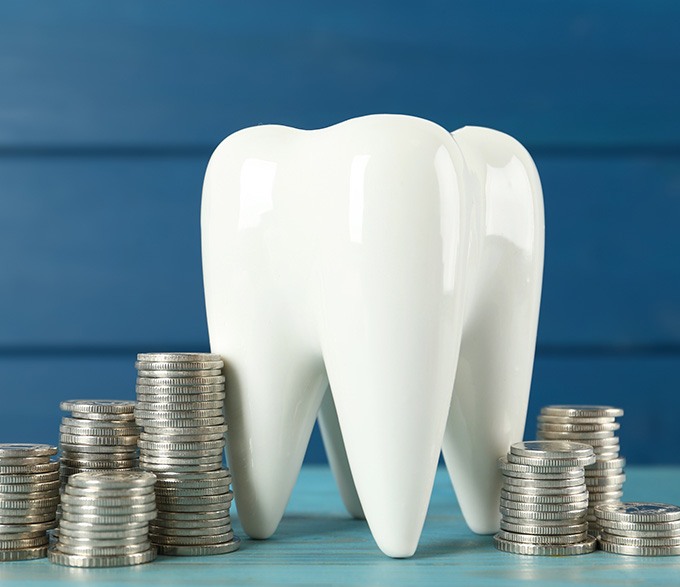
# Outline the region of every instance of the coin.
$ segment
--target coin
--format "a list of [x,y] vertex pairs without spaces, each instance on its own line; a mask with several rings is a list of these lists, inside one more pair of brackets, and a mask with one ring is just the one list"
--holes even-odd
[[209,353],[182,352],[180,353],[141,353],[137,355],[137,362],[163,363],[168,362],[172,363],[176,362],[197,363],[208,361],[214,361],[223,362],[222,358],[219,354]]
[[71,417],[82,420],[111,422],[128,423],[134,423],[134,413],[112,414],[95,412],[73,411],[71,413]]
[[525,457],[549,459],[553,459],[582,457],[587,458],[592,455],[592,449],[590,446],[580,443],[553,441],[545,441],[537,440],[514,443],[510,449],[510,454],[521,457]]
[[542,408],[541,412],[543,415],[564,417],[603,417],[616,418],[625,415],[622,409],[611,406],[572,405],[554,405]]
[[596,538],[589,536],[582,542],[571,544],[551,545],[553,544],[534,544],[513,542],[502,538],[497,535],[494,538],[496,548],[502,551],[516,554],[550,556],[561,556],[587,554],[594,552],[597,546],[597,542]]
[[636,546],[616,544],[600,540],[599,545],[600,549],[606,552],[624,555],[637,556],[675,556],[680,555],[680,546]]
[[5,550],[13,550],[30,548],[34,548],[47,545],[49,541],[47,534],[43,534],[43,535],[31,538],[9,539],[0,539],[0,551]]
[[99,446],[114,446],[137,445],[138,435],[126,435],[106,436],[62,433],[60,436],[60,442],[62,446],[67,445],[78,445],[82,446],[86,445]]
[[200,517],[194,512],[167,511],[159,507],[157,517],[154,523],[158,523],[162,520],[172,521],[176,520],[183,521],[192,521],[194,522],[198,519],[202,519],[206,521],[212,519],[221,519],[230,515],[228,509],[217,510],[213,510],[202,512]]
[[680,536],[668,537],[650,537],[646,538],[614,535],[603,531],[599,539],[610,543],[631,546],[637,546],[641,547],[650,546],[680,546]]
[[142,425],[144,424],[140,421],[152,422],[156,420],[167,421],[171,423],[175,420],[189,419],[200,420],[219,417],[223,417],[223,411],[221,407],[219,409],[184,411],[162,411],[160,410],[148,411],[140,409],[135,412],[137,420]]
[[183,371],[199,371],[217,369],[222,369],[224,365],[223,361],[219,360],[213,361],[182,362],[138,361],[135,364],[135,368],[140,372],[152,370],[157,371],[168,371],[172,372]]
[[557,488],[578,486],[582,486],[583,491],[585,488],[585,476],[567,479],[529,479],[510,477],[505,477],[504,484],[508,487],[512,487],[516,486],[520,487],[541,488]]
[[610,431],[588,432],[564,432],[550,431],[543,429],[539,429],[539,437],[543,440],[563,440],[590,444],[592,447],[592,441],[611,439],[615,438],[615,433]]
[[501,491],[501,498],[525,503],[575,503],[589,500],[588,499],[588,493],[585,491],[575,494],[562,494],[552,495],[530,494],[525,494],[512,491],[504,487]]
[[149,527],[155,527],[157,532],[162,532],[162,528],[170,530],[175,530],[179,532],[182,530],[195,530],[199,531],[204,530],[210,533],[216,532],[218,528],[231,525],[231,519],[229,515],[216,518],[203,519],[195,516],[188,519],[166,518],[156,518],[149,523]]
[[680,520],[680,507],[673,505],[658,503],[628,502],[630,503],[610,504],[601,504],[597,506],[595,510],[598,517],[604,520],[608,520],[624,522],[642,522],[646,523],[663,522],[668,522]]
[[181,371],[153,370],[138,370],[138,377],[146,379],[155,378],[169,379],[178,378],[190,378],[194,379],[203,378],[208,378],[218,376],[222,376],[222,369],[207,369],[205,370],[185,370]]
[[18,549],[16,550],[4,550],[0,551],[0,562],[27,560],[33,560],[47,556],[48,548],[47,546],[38,546],[38,547]]
[[[0,459],[3,464],[10,458],[35,457],[49,457],[57,453],[57,447],[51,445],[43,444],[15,443],[0,443]],[[39,463],[49,462],[49,458],[41,458]]]
[[219,554],[225,554],[233,552],[239,549],[240,545],[240,539],[235,536],[229,543],[222,544],[191,546],[160,545],[157,547],[160,554],[174,556],[203,556]]
[[527,465],[548,467],[557,467],[562,466],[566,468],[583,467],[591,464],[595,462],[595,455],[592,453],[590,457],[554,458],[543,458],[539,457],[535,458],[516,455],[508,453],[507,458],[509,462]]
[[156,558],[157,551],[153,546],[144,552],[135,554],[111,556],[86,556],[66,554],[60,551],[58,545],[49,548],[48,555],[50,562],[60,565],[78,567],[103,567],[130,566],[150,562]]
[[175,401],[184,403],[196,401],[211,401],[223,400],[226,396],[224,384],[185,387],[177,386],[143,386],[138,384],[136,387],[137,397],[139,402],[160,403],[165,403],[171,401]]
[[507,509],[520,510],[528,512],[567,512],[579,509],[585,510],[588,506],[588,502],[587,499],[580,502],[558,503],[535,503],[519,502],[502,498],[501,497],[500,504],[501,506]]
[[156,480],[156,476],[151,473],[143,471],[134,471],[118,472],[102,471],[73,475],[69,480],[70,484],[77,487],[90,487],[95,486],[109,489],[131,487],[146,487],[153,486]]
[[216,376],[196,377],[139,377],[137,380],[137,386],[152,387],[156,386],[167,387],[189,387],[199,385],[213,385],[225,383],[225,377],[221,375],[214,375]]
[[573,534],[551,535],[521,534],[522,533],[508,532],[502,530],[495,535],[501,539],[514,542],[537,544],[571,544],[585,541],[587,538],[587,531]]
[[680,520],[676,520],[664,522],[632,522],[604,519],[600,517],[599,510],[600,505],[595,507],[595,511],[599,524],[609,532],[614,534],[627,535],[627,532],[638,531],[652,532],[657,531],[673,531],[680,534]]

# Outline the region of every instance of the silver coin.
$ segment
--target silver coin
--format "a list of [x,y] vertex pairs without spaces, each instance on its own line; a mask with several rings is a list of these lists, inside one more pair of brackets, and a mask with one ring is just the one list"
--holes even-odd
[[[607,437],[594,437],[591,435],[585,439],[579,432],[579,441],[592,447],[594,452],[595,447],[606,448],[610,451],[619,445],[620,441],[618,437],[612,435]],[[551,441],[566,440],[566,437],[561,433],[551,433],[543,432],[541,434]],[[570,438],[574,438],[574,433],[570,433]]]
[[173,371],[199,371],[217,369],[222,369],[224,365],[223,360],[217,360],[213,361],[179,362],[165,362],[137,361],[134,368],[139,371]]
[[223,425],[225,421],[222,413],[220,415],[211,417],[183,418],[162,418],[158,417],[150,418],[137,418],[137,422],[148,432],[151,429],[156,429],[173,430],[179,428],[200,428],[210,426]]
[[235,536],[230,542],[222,544],[195,546],[181,546],[161,545],[157,546],[159,553],[168,556],[204,556],[230,553],[238,550],[240,546],[240,539]]
[[0,474],[0,485],[5,486],[13,485],[24,486],[30,486],[43,483],[48,483],[58,479],[58,471],[52,472],[28,474]]
[[191,521],[195,522],[197,519],[203,519],[208,526],[208,520],[221,519],[229,516],[230,514],[229,509],[215,510],[210,510],[202,512],[199,518],[195,512],[167,511],[161,508],[159,508],[156,519],[154,521],[155,524],[174,521]]
[[45,497],[51,492],[59,487],[59,482],[58,477],[53,481],[40,483],[24,484],[8,484],[0,483],[0,500],[5,499],[9,499],[10,495],[21,494],[39,494],[37,495],[43,494]]
[[504,515],[501,520],[505,523],[520,526],[534,525],[535,526],[542,524],[553,526],[572,526],[587,522],[585,516],[573,517],[567,516],[563,518],[557,518],[546,520],[537,518],[533,519],[529,517],[515,517],[511,515]]
[[148,551],[152,544],[148,539],[139,544],[120,546],[101,547],[97,546],[74,545],[63,541],[59,535],[58,548],[62,553],[67,554],[85,556],[116,556],[136,554],[142,552]]
[[494,541],[496,548],[502,551],[516,554],[546,556],[562,556],[586,554],[594,552],[597,546],[597,541],[595,537],[589,536],[582,542],[565,545],[537,544],[520,543],[506,540],[496,535]]
[[0,562],[27,560],[33,560],[47,556],[48,546],[39,546],[39,547],[0,551]]
[[604,486],[621,485],[625,482],[626,478],[625,474],[619,474],[621,475],[602,476],[592,477],[586,476],[586,484],[589,489],[596,486],[600,487]]
[[536,458],[520,456],[508,453],[507,458],[509,462],[519,464],[535,466],[552,467],[557,467],[561,466],[565,468],[584,467],[595,462],[595,454],[589,457],[559,458],[555,459],[543,458]]
[[140,385],[136,385],[137,400],[154,403],[177,402],[185,403],[199,401],[215,401],[222,399],[226,396],[225,387],[225,383],[217,384],[186,387],[178,386],[166,386],[156,385],[152,386]]
[[47,545],[49,541],[49,537],[45,534],[38,537],[9,540],[0,539],[0,551],[33,548]]
[[116,523],[108,524],[104,525],[97,522],[73,521],[61,519],[59,522],[59,529],[73,535],[76,533],[85,533],[94,537],[110,533],[124,533],[128,532],[133,533],[144,533],[148,531],[149,520],[145,520],[134,522],[127,521],[123,518]]
[[0,501],[0,510],[7,510],[32,509],[30,508],[40,509],[56,507],[56,505],[59,501],[58,491],[56,496],[46,497],[41,497],[33,499],[27,499],[19,495],[13,494],[13,499],[4,499]]
[[640,531],[650,532],[659,531],[674,531],[680,534],[680,520],[667,521],[663,522],[643,522],[633,521],[635,522],[605,519],[601,517],[600,510],[601,504],[595,507],[595,512],[599,524],[610,533],[621,535],[628,535],[627,532]]
[[[147,458],[161,462],[167,463],[169,458],[177,459],[177,463],[185,464],[188,458],[195,462],[202,462],[201,459],[216,459],[221,463],[223,458],[224,448],[219,449],[184,451],[159,451],[145,450],[141,452]],[[205,462],[210,462],[206,460]]]
[[60,410],[70,412],[72,411],[117,414],[124,414],[133,412],[135,402],[127,400],[114,400],[97,399],[93,400],[68,400],[60,402]]
[[515,486],[537,488],[555,488],[579,486],[583,486],[582,489],[585,489],[585,477],[580,477],[565,479],[528,479],[509,477],[505,477],[503,481],[506,488]]
[[141,430],[140,426],[120,428],[107,428],[95,426],[74,426],[61,424],[59,429],[61,435],[75,436],[76,437],[84,436],[88,437],[93,436],[98,437],[117,436],[137,436]]
[[52,508],[51,511],[43,513],[29,514],[17,512],[15,515],[0,514],[0,525],[23,524],[33,524],[51,522],[55,520],[55,515],[56,508]]
[[157,402],[159,401],[139,401],[135,410],[145,412],[181,412],[201,410],[213,410],[217,409],[222,410],[225,403],[221,400],[203,400],[199,395],[196,401],[181,402],[171,401]]
[[588,424],[593,425],[614,423],[617,419],[614,417],[586,417],[552,416],[541,413],[537,418],[538,423],[569,424]]
[[133,435],[101,436],[94,435],[70,434],[62,433],[60,436],[60,442],[62,446],[69,445],[78,445],[83,446],[87,445],[98,446],[125,446],[136,445],[139,435]]
[[74,496],[76,501],[62,501],[62,512],[69,512],[74,515],[78,513],[89,514],[99,514],[103,516],[126,515],[134,515],[154,511],[156,508],[155,500],[116,506],[106,506],[97,504],[83,503],[78,502],[78,496]]
[[149,504],[155,504],[155,493],[151,492],[150,494],[125,497],[93,497],[78,495],[74,495],[68,492],[68,486],[66,491],[62,496],[62,504],[69,504],[78,506],[99,507],[111,508],[116,507],[124,508],[128,506],[137,506]]
[[624,522],[641,522],[645,523],[668,522],[680,520],[680,507],[674,505],[659,503],[630,502],[613,505],[607,504],[601,504],[596,507],[596,513],[600,519]]
[[606,552],[623,555],[638,556],[675,556],[680,555],[680,546],[635,546],[616,544],[600,540],[599,544],[600,549]]
[[188,465],[163,464],[140,462],[140,468],[156,473],[172,471],[187,472],[209,472],[218,468],[221,464],[196,465],[186,464]]
[[[103,545],[103,540],[107,540],[113,543],[117,543],[123,540],[146,540],[148,537],[148,523],[143,526],[145,527],[121,530],[111,530],[106,526],[100,526],[98,531],[94,532],[88,529],[67,530],[63,527],[60,528],[60,538],[67,536],[72,539],[87,540],[93,541],[98,545]],[[99,531],[103,528],[106,530]]]
[[152,535],[171,536],[178,537],[183,536],[187,537],[206,536],[216,536],[227,533],[234,532],[230,524],[225,524],[218,526],[195,528],[176,528],[164,526],[160,526],[150,523],[150,528],[149,530]]
[[27,492],[17,493],[18,492],[0,493],[0,508],[5,508],[10,507],[8,504],[19,502],[20,503],[28,503],[30,504],[41,503],[45,500],[54,500],[59,498],[59,483],[57,482],[56,486],[49,490],[43,490],[31,493]]
[[74,546],[97,547],[105,548],[119,546],[123,547],[132,546],[138,546],[142,544],[146,544],[148,549],[148,528],[146,534],[130,535],[117,538],[105,538],[99,533],[95,534],[93,533],[82,536],[78,536],[68,531],[64,528],[61,528],[59,538],[60,545],[70,544]]
[[154,451],[184,451],[207,450],[223,449],[226,444],[225,438],[220,439],[215,441],[197,442],[164,442],[140,440],[138,444],[139,448],[142,449]]
[[164,510],[169,505],[176,504],[183,505],[222,505],[232,501],[233,497],[233,493],[230,491],[224,494],[211,495],[193,496],[158,496],[158,500],[159,505],[163,505]]
[[203,497],[221,495],[226,497],[229,494],[228,485],[217,486],[219,487],[187,488],[162,489],[156,488],[156,494],[157,498],[184,497]]
[[111,455],[120,454],[126,457],[136,454],[137,448],[137,444],[138,436],[133,436],[130,444],[123,445],[101,444],[94,445],[84,444],[76,444],[61,442],[60,446],[62,453],[66,452],[72,454],[84,453],[88,455],[100,454],[105,455]]
[[203,377],[138,377],[136,382],[137,386],[151,387],[155,386],[168,387],[186,387],[225,384],[225,377],[221,375],[214,375]]
[[592,456],[592,447],[585,444],[569,442],[555,441],[546,441],[537,440],[514,443],[510,448],[510,454],[515,456],[548,459],[554,459],[582,457],[586,458]]
[[128,423],[134,423],[134,413],[122,414],[113,414],[92,412],[72,411],[70,417],[82,420],[93,421]]
[[594,469],[586,468],[585,475],[587,479],[593,479],[603,477],[611,477],[621,475],[623,475],[623,469]]
[[125,523],[131,524],[150,521],[156,517],[156,511],[154,510],[147,512],[131,514],[109,515],[109,514],[72,512],[63,510],[61,520],[65,520],[73,522],[88,523],[94,523],[102,525],[119,525]]
[[43,464],[27,465],[4,465],[0,464],[0,475],[28,474],[45,473],[58,471],[59,467],[59,461],[51,461]]
[[561,496],[580,494],[587,490],[584,483],[583,485],[578,485],[566,487],[558,487],[554,488],[546,487],[522,486],[521,485],[509,486],[503,487],[507,490],[522,494],[547,496],[556,495],[563,495]]
[[[588,485],[587,487],[590,495],[593,499],[598,500],[597,494],[604,493],[608,494],[620,491],[622,490],[623,484],[614,484],[612,485]],[[609,499],[609,496],[606,497]],[[600,497],[600,501],[602,500]]]
[[581,519],[586,513],[586,507],[576,508],[572,510],[568,510],[556,512],[552,511],[539,511],[511,509],[500,506],[499,510],[501,515],[517,519],[526,519],[546,521],[561,520],[572,520],[572,524],[577,519]]
[[62,464],[66,467],[77,469],[81,472],[86,469],[89,470],[99,470],[122,469],[129,469],[133,468],[134,464],[132,460],[128,460],[116,461],[112,460],[106,461],[94,461],[62,459]]
[[566,468],[564,467],[539,467],[527,465],[522,465],[509,462],[506,457],[501,457],[498,461],[498,466],[504,475],[516,477],[525,476],[528,478],[546,478],[561,479],[575,477],[579,477],[584,476],[583,467]]
[[81,487],[90,487],[95,486],[110,489],[122,487],[145,487],[154,485],[156,478],[153,474],[144,471],[112,472],[103,471],[101,472],[82,473],[73,476],[69,479],[69,483],[74,486]]
[[620,429],[620,423],[615,422],[607,423],[563,423],[543,422],[539,421],[539,429],[543,431],[553,432],[576,433],[603,432],[613,432]]
[[625,414],[621,408],[609,406],[585,405],[552,405],[541,408],[541,415],[565,417],[611,417],[616,418],[621,417]]
[[195,379],[222,376],[222,369],[207,369],[205,370],[179,370],[175,371],[159,370],[137,370],[138,379],[146,379],[155,378],[164,379],[187,378]]
[[174,536],[162,534],[157,534],[149,533],[149,540],[156,545],[167,545],[190,546],[198,545],[223,544],[231,541],[234,537],[233,531],[221,534],[196,536]]
[[140,457],[140,463],[167,464],[169,465],[174,464],[180,465],[193,464],[197,465],[212,464],[221,464],[223,459],[223,449],[218,449],[211,455],[199,457],[188,453],[184,456],[178,453],[170,453],[171,456],[166,456],[168,453],[157,455],[150,454],[150,451],[143,451]]
[[164,420],[201,419],[217,417],[224,415],[222,407],[217,409],[201,410],[192,410],[178,411],[174,410],[164,411],[159,410],[149,411],[140,409],[135,412],[137,420]]
[[515,542],[537,544],[570,544],[582,542],[587,539],[587,531],[574,534],[550,535],[538,535],[514,533],[502,530],[495,535],[504,540]]
[[[141,439],[159,442],[189,442],[210,441],[223,439],[226,431],[227,430],[207,433],[203,432],[203,428],[200,433],[178,434],[146,433],[143,432],[140,436],[140,441]],[[186,430],[190,431],[194,429],[183,429],[183,433]]]
[[588,501],[564,503],[546,503],[520,502],[501,498],[500,502],[500,506],[506,509],[515,510],[519,510],[525,512],[572,512],[576,510],[586,510],[588,506]]
[[619,449],[611,450],[611,447],[600,447],[594,446],[593,448],[597,460],[602,460],[606,459],[608,460],[612,459],[616,459],[620,457],[620,453]]
[[223,361],[222,356],[214,353],[192,352],[187,352],[169,353],[164,352],[160,353],[141,353],[137,355],[137,361],[142,362],[158,363],[171,362],[176,362],[197,363],[209,361]]
[[128,433],[139,428],[137,427],[133,421],[115,421],[95,420],[83,419],[68,417],[63,417],[61,420],[61,425],[66,428],[74,428],[78,430],[85,429],[109,429],[119,431],[123,433]]
[[653,546],[680,546],[680,536],[670,537],[647,538],[620,536],[602,531],[600,539],[609,543],[630,546],[646,547]]
[[149,523],[149,525],[157,528],[158,533],[162,533],[166,530],[174,530],[178,531],[187,530],[192,530],[200,531],[204,529],[213,533],[215,528],[231,525],[231,518],[229,514],[216,518],[204,519],[199,516],[194,516],[189,519],[179,519],[173,518],[169,519],[163,518],[157,518]]
[[0,459],[0,463],[3,467],[18,466],[31,466],[47,464],[51,462],[51,456],[35,456],[33,457],[3,457]]
[[141,553],[127,555],[109,556],[84,556],[67,554],[60,551],[58,545],[50,547],[48,554],[50,562],[64,566],[98,568],[124,566],[129,566],[151,562],[156,558],[157,551],[153,546],[146,551]]
[[219,470],[204,473],[178,472],[170,472],[162,473],[157,475],[158,482],[158,486],[171,483],[179,483],[183,486],[189,487],[184,483],[194,482],[199,484],[214,482],[221,483],[226,479],[232,477],[228,469],[221,469]]
[[231,478],[227,478],[222,482],[216,481],[202,482],[190,481],[183,483],[169,483],[165,484],[159,481],[156,487],[156,495],[160,496],[165,495],[169,496],[178,495],[209,495],[225,493],[228,491],[231,483]]
[[591,444],[591,441],[603,439],[615,438],[615,433],[610,431],[590,432],[566,432],[548,431],[540,428],[537,432],[537,437],[542,440],[562,440]]
[[21,522],[16,524],[0,524],[0,536],[15,535],[15,534],[32,535],[42,534],[56,526],[56,521],[50,520],[46,522],[34,523]]
[[569,494],[565,495],[561,494],[553,495],[546,495],[524,494],[504,489],[501,490],[501,498],[512,501],[516,501],[524,503],[576,503],[588,500],[588,494],[586,491],[576,494]]
[[3,462],[9,458],[27,458],[42,457],[39,462],[49,462],[49,457],[57,453],[57,447],[52,445],[44,444],[14,443],[0,443],[0,462]]
[[[182,440],[167,439],[167,437],[187,436],[201,440],[211,440],[210,436],[222,437],[227,430],[226,424],[222,423],[218,423],[211,425],[189,422],[181,426],[166,426],[164,422],[159,422],[155,427],[145,426],[144,429],[145,436],[140,438],[156,440],[162,439],[171,442],[183,442],[186,440]],[[225,421],[221,418],[215,420]]]

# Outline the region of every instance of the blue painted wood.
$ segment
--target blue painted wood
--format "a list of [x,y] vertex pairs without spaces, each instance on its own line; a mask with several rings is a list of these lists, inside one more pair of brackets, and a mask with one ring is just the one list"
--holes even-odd
[[12,148],[19,146],[137,145],[210,146],[235,129],[267,121],[305,127],[324,126],[359,114],[384,111],[418,114],[452,128],[467,123],[493,126],[514,134],[535,146],[620,148],[645,146],[679,148],[680,50],[676,28],[680,7],[671,0],[645,2],[580,0],[559,5],[531,0],[519,7],[512,3],[442,2],[437,0],[319,3],[312,0],[190,3],[131,0],[95,4],[82,0],[67,0],[56,5],[48,0],[1,3],[0,9],[0,146]]
[[[0,157],[0,183],[2,187],[2,211],[0,218],[0,350],[21,347],[75,347],[86,349],[106,347],[207,348],[207,336],[202,287],[199,214],[202,182],[207,156],[146,158]],[[550,346],[601,346],[680,345],[680,230],[680,157],[658,159],[643,157],[593,159],[573,157],[544,156],[536,158],[545,190],[546,218],[546,261],[539,344]]]
[[[536,362],[525,439],[535,438],[536,416],[541,406],[554,403],[612,404],[626,409],[620,432],[622,452],[631,463],[651,464],[680,463],[678,447],[677,416],[680,412],[680,396],[677,392],[680,381],[680,355],[617,357],[581,357],[539,356]],[[0,414],[0,442],[57,442],[60,417],[59,402],[66,399],[89,398],[108,398],[135,399],[135,354],[106,357],[38,354],[13,356],[0,355],[0,379],[3,399]],[[307,454],[307,463],[326,462],[319,434],[314,433]]]
[[[306,467],[303,471],[282,524],[273,538],[265,541],[244,540],[241,551],[224,556],[180,558],[160,557],[153,563],[133,568],[76,570],[52,565],[45,560],[2,564],[0,572],[3,587],[72,585],[76,580],[95,585],[159,585],[176,586],[194,584],[203,587],[230,585],[315,585],[351,586],[382,585],[412,587],[416,585],[475,585],[502,586],[528,582],[551,587],[579,584],[600,585],[677,585],[680,557],[645,558],[620,556],[601,552],[575,557],[527,557],[499,552],[493,546],[491,537],[473,535],[465,525],[445,472],[438,471],[430,508],[417,553],[412,559],[394,560],[383,556],[374,544],[365,522],[347,519],[329,471],[322,467]],[[636,468],[630,467],[625,488],[626,498],[680,503],[680,468]],[[234,527],[241,529],[236,518]]]

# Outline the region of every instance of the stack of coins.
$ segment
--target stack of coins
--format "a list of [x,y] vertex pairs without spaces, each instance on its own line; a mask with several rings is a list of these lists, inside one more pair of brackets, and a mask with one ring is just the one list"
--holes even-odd
[[597,545],[596,539],[588,535],[586,517],[588,495],[585,483],[584,467],[595,461],[592,447],[584,444],[562,441],[530,441],[513,444],[507,456],[499,459],[499,466],[504,478],[500,504],[501,522],[501,531],[495,535],[495,545],[500,550],[517,554],[534,555],[575,555],[593,552]]
[[221,372],[223,362],[219,355],[195,353],[138,354],[137,404],[135,411],[136,420],[143,428],[140,438],[140,467],[155,473],[158,516],[151,525],[151,539],[161,554],[182,555],[224,554],[238,549],[240,542],[231,529],[230,506],[233,496],[230,487],[230,473],[223,465],[226,427],[223,414],[226,381]]
[[538,418],[538,438],[549,440],[565,440],[584,443],[592,446],[596,457],[596,462],[585,469],[586,484],[589,492],[589,504],[587,516],[590,534],[597,535],[599,530],[594,509],[599,503],[618,504],[623,496],[624,472],[625,460],[619,454],[619,438],[615,435],[620,425],[615,419],[624,415],[622,409],[609,406],[558,406],[544,406]]
[[63,509],[58,542],[49,549],[49,558],[52,563],[75,567],[111,567],[137,565],[156,559],[156,550],[149,541],[149,523],[156,515],[154,488],[155,475],[142,471],[99,471],[73,474],[62,497]]
[[71,416],[62,418],[60,429],[61,478],[64,485],[70,476],[77,473],[100,470],[134,469],[138,464],[137,442],[139,437],[139,429],[134,420],[134,401],[116,400],[70,400],[61,402],[60,407],[63,411],[71,412]]
[[57,453],[57,447],[40,444],[0,444],[0,561],[14,561],[41,558],[47,556],[48,537],[46,532],[56,526],[56,512],[59,499],[59,463],[51,461],[51,457]]
[[600,548],[605,551],[618,554],[638,556],[659,556],[680,555],[680,507],[673,505],[654,503],[632,503],[598,504],[594,510],[601,530],[599,540]]

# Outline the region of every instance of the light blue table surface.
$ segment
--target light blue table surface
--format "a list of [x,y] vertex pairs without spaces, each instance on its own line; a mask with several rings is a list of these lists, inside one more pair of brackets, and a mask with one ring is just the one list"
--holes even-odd
[[[108,569],[73,569],[52,565],[46,560],[0,564],[0,586],[77,585],[189,585],[197,587],[217,585],[402,585],[412,587],[420,585],[513,585],[523,581],[552,586],[572,584],[623,585],[680,585],[680,557],[644,558],[620,556],[598,552],[590,555],[570,557],[528,557],[502,553],[494,549],[491,537],[474,535],[466,528],[444,469],[438,472],[431,504],[418,551],[412,559],[390,560],[378,550],[364,522],[352,520],[346,516],[329,470],[324,467],[304,467],[283,522],[274,537],[266,541],[243,540],[241,551],[228,555],[198,558],[159,557],[155,563],[130,568]],[[624,499],[680,503],[680,468],[651,468],[629,467]],[[235,515],[235,528],[241,533]]]

